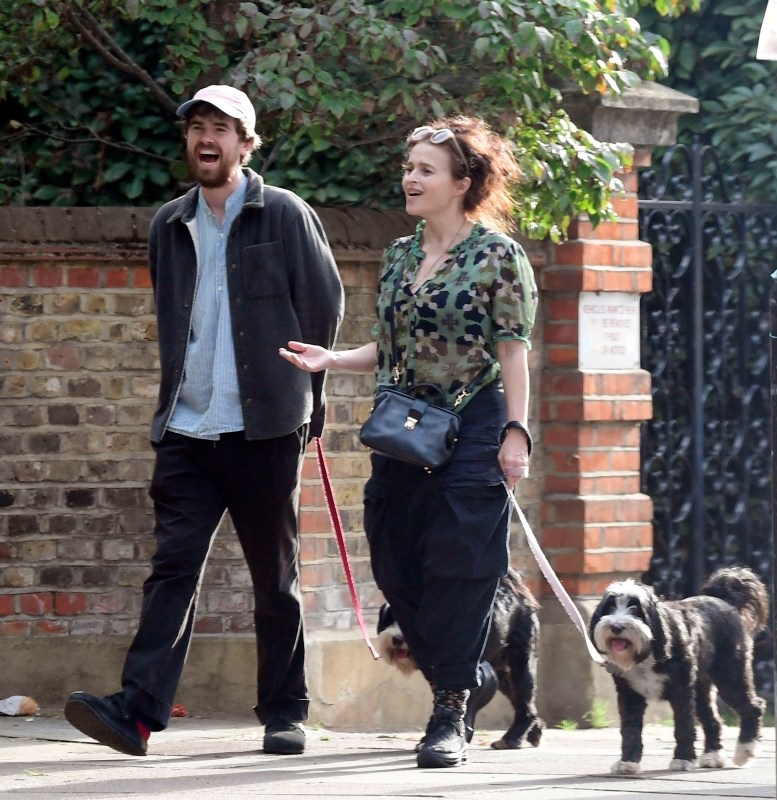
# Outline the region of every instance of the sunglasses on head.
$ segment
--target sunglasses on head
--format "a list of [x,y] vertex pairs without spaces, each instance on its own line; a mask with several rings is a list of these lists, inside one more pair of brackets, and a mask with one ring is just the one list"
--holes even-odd
[[434,128],[430,126],[422,126],[417,128],[410,134],[409,139],[412,142],[419,142],[428,138],[432,144],[442,144],[447,141],[451,142],[456,152],[469,175],[469,165],[467,160],[454,132],[448,128]]

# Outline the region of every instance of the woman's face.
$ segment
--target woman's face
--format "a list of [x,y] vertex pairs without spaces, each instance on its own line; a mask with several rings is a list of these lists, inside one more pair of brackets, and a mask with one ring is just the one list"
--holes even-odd
[[406,212],[411,215],[426,218],[450,211],[459,207],[470,184],[469,177],[458,180],[454,179],[452,172],[451,149],[445,144],[434,144],[429,141],[421,141],[413,146],[409,151],[403,167],[402,187],[406,198]]

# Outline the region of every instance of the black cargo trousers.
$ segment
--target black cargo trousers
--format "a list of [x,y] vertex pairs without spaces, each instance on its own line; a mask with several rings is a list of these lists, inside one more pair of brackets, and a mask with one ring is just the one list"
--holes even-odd
[[507,573],[509,558],[509,503],[498,461],[499,439],[506,413],[501,382],[495,382],[481,389],[462,411],[462,422],[452,461],[433,472],[373,453],[372,459],[373,472],[365,487],[365,529],[370,547],[372,569],[377,584],[391,606],[414,659],[430,684],[441,689],[459,690],[478,686],[477,668],[490,627],[491,609],[499,578]]

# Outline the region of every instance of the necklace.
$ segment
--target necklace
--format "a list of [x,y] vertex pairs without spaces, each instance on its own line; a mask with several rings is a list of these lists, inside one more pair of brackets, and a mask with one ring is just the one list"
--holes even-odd
[[[454,245],[460,234],[467,222],[466,216],[448,245],[441,253],[428,270],[428,277],[432,276],[443,259]],[[426,276],[421,281],[417,275],[411,284],[411,289],[414,294],[428,279]]]

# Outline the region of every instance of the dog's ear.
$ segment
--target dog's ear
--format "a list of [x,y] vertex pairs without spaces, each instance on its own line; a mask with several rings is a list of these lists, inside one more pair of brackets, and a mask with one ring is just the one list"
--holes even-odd
[[667,614],[658,597],[650,590],[648,603],[647,616],[653,639],[652,646],[652,653],[657,662],[663,662],[669,659],[672,654],[671,629],[668,623]]
[[377,633],[380,633],[395,622],[393,611],[388,603],[385,603],[380,607],[377,628]]
[[595,629],[602,617],[605,604],[609,599],[611,594],[607,593],[606,592],[596,607],[589,622],[589,635],[592,641],[594,641],[594,635]]

